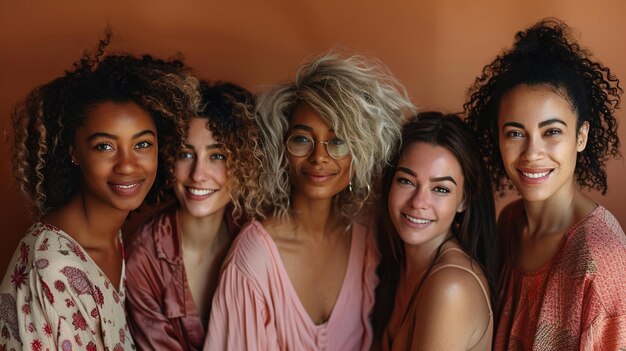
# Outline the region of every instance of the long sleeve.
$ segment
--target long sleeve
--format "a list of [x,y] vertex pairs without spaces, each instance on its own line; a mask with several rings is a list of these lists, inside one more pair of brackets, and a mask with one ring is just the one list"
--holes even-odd
[[598,319],[585,331],[584,331],[581,337],[581,350],[597,350],[601,351],[618,350],[626,349],[626,316],[623,315]]
[[205,344],[205,350],[278,350],[278,346],[273,318],[258,286],[234,265],[232,260],[223,270],[219,285],[213,299],[212,309],[207,338]]
[[128,297],[126,306],[129,324],[136,344],[139,350],[188,350],[188,346],[180,342],[184,339],[166,315],[162,307],[163,303],[164,293],[161,282],[154,279],[160,275],[156,272],[159,262],[154,262],[146,251],[138,247],[127,260],[127,273],[128,281],[127,285]]

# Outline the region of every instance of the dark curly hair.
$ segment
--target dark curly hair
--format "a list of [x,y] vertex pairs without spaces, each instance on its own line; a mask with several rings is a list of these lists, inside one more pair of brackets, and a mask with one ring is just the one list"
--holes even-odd
[[[391,220],[387,201],[399,161],[408,146],[418,142],[445,148],[453,154],[461,166],[464,180],[463,194],[465,203],[465,210],[461,213],[457,213],[451,225],[451,232],[462,248],[482,270],[493,293],[498,273],[495,204],[491,185],[478,148],[476,139],[467,125],[456,114],[445,114],[438,112],[422,112],[404,125],[402,132],[402,148],[396,152],[390,165],[384,169],[383,182],[379,239],[379,244],[382,254],[382,259],[377,271],[381,281],[377,288],[374,312],[374,321],[375,339],[379,341],[390,318],[394,305],[396,292],[401,272],[405,268],[406,258],[403,243]],[[444,242],[439,246],[427,272],[423,276],[427,276],[437,260]]]
[[620,96],[623,91],[616,76],[612,74],[609,68],[594,60],[590,52],[582,48],[570,38],[570,28],[558,19],[549,18],[541,21],[526,30],[516,33],[513,47],[497,57],[494,61],[483,68],[482,73],[475,81],[469,92],[469,100],[464,106],[468,122],[479,138],[479,146],[491,175],[496,190],[501,193],[513,186],[509,183],[503,183],[507,178],[498,145],[498,131],[497,127],[498,109],[502,98],[515,87],[521,85],[535,86],[546,85],[564,93],[577,117],[577,129],[586,121],[589,125],[588,141],[586,148],[578,154],[575,175],[578,186],[598,190],[605,194],[607,190],[606,162],[609,157],[620,158],[620,142],[617,130],[618,124],[614,115],[615,109],[619,108]]
[[112,36],[108,31],[93,54],[87,53],[62,76],[34,89],[14,110],[12,117],[14,154],[12,158],[14,173],[21,191],[34,202],[38,215],[42,215],[67,203],[79,187],[80,169],[71,164],[69,147],[74,141],[76,129],[82,125],[91,107],[104,102],[134,102],[150,114],[156,126],[159,147],[157,177],[146,198],[147,202],[156,203],[162,196],[161,190],[172,178],[175,155],[182,141],[188,117],[195,114],[199,102],[198,81],[189,74],[188,70],[180,60],[165,61],[148,56],[138,57],[127,54],[104,54]]
[[208,118],[207,127],[212,133],[215,140],[224,147],[222,149],[226,157],[226,165],[228,173],[228,182],[229,194],[233,203],[233,211],[235,218],[242,216],[250,217],[261,216],[260,201],[255,200],[260,191],[259,178],[262,157],[259,138],[259,131],[255,122],[255,103],[253,95],[245,89],[235,84],[226,82],[218,82],[211,84],[205,81],[200,81],[201,106],[197,118]]

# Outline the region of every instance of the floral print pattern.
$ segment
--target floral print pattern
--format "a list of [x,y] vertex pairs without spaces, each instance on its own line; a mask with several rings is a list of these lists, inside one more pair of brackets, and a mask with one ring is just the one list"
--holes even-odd
[[19,244],[0,286],[0,350],[27,350],[31,351],[60,350],[134,350],[135,346],[127,327],[124,309],[125,293],[123,282],[118,291],[80,245],[64,232],[52,226],[38,222],[33,225]]

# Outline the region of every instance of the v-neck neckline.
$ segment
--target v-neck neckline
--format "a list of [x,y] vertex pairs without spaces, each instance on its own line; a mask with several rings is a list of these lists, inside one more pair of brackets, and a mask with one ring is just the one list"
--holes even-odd
[[121,229],[119,233],[118,239],[121,245],[122,265],[120,277],[120,280],[118,284],[113,284],[107,275],[103,271],[100,267],[93,259],[80,243],[79,243],[69,234],[63,230],[53,225],[39,221],[38,223],[45,228],[53,229],[58,235],[64,238],[80,248],[85,255],[88,262],[95,266],[99,274],[102,275],[106,282],[110,284],[119,296],[123,291],[125,276],[125,268],[124,249],[121,231]]
[[334,304],[331,312],[327,320],[320,324],[316,324],[306,310],[290,279],[281,257],[277,246],[270,234],[262,224],[258,223],[269,244],[272,255],[276,257],[276,263],[280,276],[285,281],[284,286],[300,315],[311,328],[318,330],[326,328],[334,321],[335,315],[339,314],[336,309],[342,307],[342,302],[345,298],[349,278],[357,256],[355,252],[356,248],[354,229],[354,225],[350,230],[351,239],[350,240],[350,248],[349,255],[341,287]]

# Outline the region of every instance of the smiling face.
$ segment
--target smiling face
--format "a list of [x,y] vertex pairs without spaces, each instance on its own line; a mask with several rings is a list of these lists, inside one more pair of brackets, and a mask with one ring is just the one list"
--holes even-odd
[[456,213],[464,211],[464,200],[463,193],[464,179],[460,164],[453,154],[445,148],[422,142],[415,142],[406,146],[396,168],[389,192],[388,202],[389,214],[393,224],[404,243],[406,248],[413,246],[430,245],[434,250],[447,237]]
[[577,153],[585,149],[589,125],[585,122],[577,131],[577,117],[568,101],[552,87],[520,85],[507,93],[501,101],[498,114],[499,146],[506,173],[525,201],[544,201],[556,196],[572,196],[576,188],[574,175]]
[[80,169],[80,190],[86,202],[107,206],[122,211],[131,211],[140,206],[155,180],[158,162],[158,148],[156,127],[150,115],[135,103],[122,103],[104,102],[91,107],[83,124],[76,131],[74,142],[70,149],[72,159]]
[[207,127],[208,120],[204,118],[193,118],[189,124],[188,132],[184,143],[184,147],[179,151],[175,166],[175,180],[174,190],[179,201],[181,210],[197,218],[205,217],[213,215],[222,216],[226,206],[230,201],[227,184],[228,177],[226,163],[226,158],[219,143],[215,141],[212,133]]
[[[348,186],[350,179],[350,168],[351,158],[349,154],[341,159],[334,159],[327,153],[327,144],[316,142],[310,154],[306,156],[295,156],[287,151],[290,168],[290,180],[293,187],[294,198],[301,197],[309,199],[331,199]],[[316,141],[328,141],[336,137],[335,133],[317,114],[313,109],[305,105],[297,105],[289,125],[286,140],[291,136],[297,135],[307,137]]]

